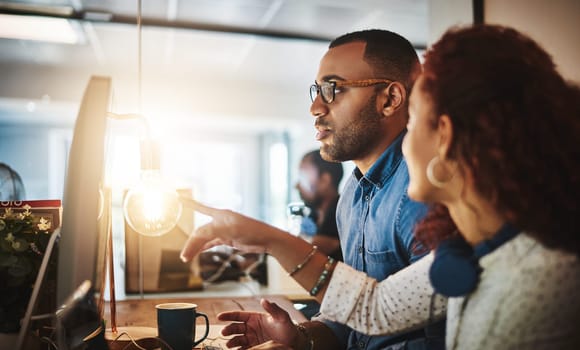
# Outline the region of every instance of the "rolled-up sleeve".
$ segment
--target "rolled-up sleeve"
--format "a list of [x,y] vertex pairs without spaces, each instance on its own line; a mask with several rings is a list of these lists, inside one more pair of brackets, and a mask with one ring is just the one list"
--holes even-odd
[[369,335],[389,335],[422,327],[431,322],[445,318],[447,299],[439,295],[436,295],[429,281],[428,272],[433,259],[433,252],[410,266],[396,273],[379,283],[365,274],[341,263],[336,266],[323,300],[320,311],[323,318],[344,324],[362,333]]

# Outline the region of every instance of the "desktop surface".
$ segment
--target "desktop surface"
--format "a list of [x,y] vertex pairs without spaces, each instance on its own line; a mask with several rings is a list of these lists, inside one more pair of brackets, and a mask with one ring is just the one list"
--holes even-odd
[[[259,301],[262,297],[276,303],[290,314],[291,318],[297,322],[303,322],[307,320],[302,313],[295,309],[293,303],[287,297],[279,295],[264,295],[266,296],[216,297],[190,297],[147,299],[133,299],[116,302],[116,324],[120,332],[113,336],[110,332],[111,322],[109,302],[105,304],[105,318],[108,332],[109,346],[112,350],[125,348],[128,344],[128,338],[119,338],[126,340],[122,342],[110,342],[125,330],[133,338],[155,337],[157,333],[157,319],[155,305],[170,302],[183,302],[194,303],[198,305],[197,310],[206,314],[210,324],[210,334],[204,342],[198,345],[199,349],[209,345],[225,349],[226,338],[220,335],[221,330],[228,322],[217,321],[217,316],[220,312],[236,310],[253,311],[263,311]],[[149,349],[155,348],[139,343]],[[198,330],[196,334],[200,334],[202,330]],[[127,349],[134,349],[130,345]]]

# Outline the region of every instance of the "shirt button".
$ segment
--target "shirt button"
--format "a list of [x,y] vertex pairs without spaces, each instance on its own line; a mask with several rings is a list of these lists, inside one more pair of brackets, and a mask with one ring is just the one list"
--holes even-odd
[[365,345],[366,344],[362,341],[361,340],[358,344],[358,345],[360,349],[364,349]]
[[370,196],[368,195],[365,196],[365,201],[369,201],[370,200]]
[[358,248],[358,251],[361,255],[363,252],[363,247],[362,246]]

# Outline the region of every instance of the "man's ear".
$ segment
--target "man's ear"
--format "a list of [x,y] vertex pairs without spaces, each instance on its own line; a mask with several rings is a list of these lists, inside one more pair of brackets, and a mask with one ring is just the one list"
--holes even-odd
[[407,96],[406,89],[401,83],[397,82],[391,82],[386,88],[382,90],[377,101],[381,105],[378,107],[382,110],[382,114],[388,117],[394,115],[398,110],[402,108],[406,108],[405,103]]

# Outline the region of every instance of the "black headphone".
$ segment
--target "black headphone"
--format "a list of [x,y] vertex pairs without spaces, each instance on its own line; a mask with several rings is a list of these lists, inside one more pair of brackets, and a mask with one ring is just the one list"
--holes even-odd
[[431,283],[436,293],[449,297],[454,297],[463,296],[469,293],[475,289],[479,281],[479,276],[482,270],[479,264],[479,259],[513,238],[519,233],[519,230],[507,223],[490,239],[482,242],[473,247],[468,244],[462,236],[448,239],[440,243],[435,252],[434,260],[430,268],[429,275]]

